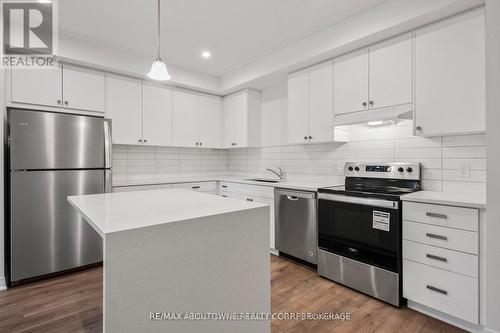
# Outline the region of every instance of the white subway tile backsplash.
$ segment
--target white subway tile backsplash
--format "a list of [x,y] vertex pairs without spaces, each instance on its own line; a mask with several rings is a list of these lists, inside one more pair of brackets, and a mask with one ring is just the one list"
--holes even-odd
[[[422,185],[425,190],[484,193],[486,186],[486,140],[484,134],[429,138],[413,137],[411,133],[411,126],[402,125],[392,128],[368,129],[370,135],[364,135],[361,130],[353,136],[355,141],[344,143],[332,143],[280,146],[257,148],[241,148],[228,150],[114,145],[113,158],[115,177],[134,175],[142,175],[150,177],[155,175],[182,176],[216,175],[227,174],[245,177],[275,177],[265,169],[280,166],[286,170],[289,180],[324,182],[331,184],[339,184],[344,182],[344,166],[346,162],[422,162]],[[469,168],[468,176],[461,175],[459,171],[464,165]]]

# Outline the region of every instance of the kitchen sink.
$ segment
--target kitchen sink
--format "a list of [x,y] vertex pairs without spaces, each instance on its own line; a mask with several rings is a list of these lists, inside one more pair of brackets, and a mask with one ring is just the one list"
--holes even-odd
[[259,178],[256,178],[252,179],[245,179],[245,180],[261,182],[272,183],[278,183],[283,181],[281,180],[273,179]]

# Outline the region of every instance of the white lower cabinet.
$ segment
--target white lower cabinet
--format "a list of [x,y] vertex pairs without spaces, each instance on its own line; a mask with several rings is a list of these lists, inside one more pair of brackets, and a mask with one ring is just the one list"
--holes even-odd
[[181,183],[177,183],[172,185],[173,188],[192,190],[196,191],[209,193],[216,194],[217,192],[217,185],[215,181],[209,181],[207,182],[197,182]]
[[403,202],[403,296],[409,300],[429,308],[474,324],[479,324],[479,231],[479,211],[475,209],[422,203]]
[[219,182],[218,194],[224,197],[234,198],[238,199],[270,205],[270,248],[275,249],[275,220],[274,209],[274,187],[253,185],[227,182]]
[[113,188],[113,192],[121,192],[140,191],[148,190],[161,189],[167,189],[172,188],[172,184],[155,184],[153,185],[147,185],[127,186],[118,186]]

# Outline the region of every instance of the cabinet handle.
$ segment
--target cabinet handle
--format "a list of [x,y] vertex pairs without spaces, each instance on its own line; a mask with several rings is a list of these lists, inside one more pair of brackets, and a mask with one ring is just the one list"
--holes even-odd
[[197,146],[200,144],[197,142],[194,144]]
[[426,257],[430,259],[436,260],[438,261],[447,262],[447,258],[442,257],[430,254],[426,254]]
[[202,146],[202,143],[200,141],[199,145]]
[[147,139],[142,140],[145,142],[143,143],[147,143]]
[[143,143],[141,142],[144,140],[140,139],[138,141],[139,143]]
[[416,131],[422,131],[422,126],[416,126]]
[[297,196],[287,195],[287,199],[294,201],[297,201],[299,198]]
[[304,136],[304,140],[307,140],[308,137],[306,136]]
[[366,107],[367,105],[366,101],[365,103],[364,101],[362,104],[363,107]]
[[254,199],[248,198],[247,197],[246,201],[252,202],[253,200]]
[[310,141],[312,138],[312,136],[307,137],[309,138]]
[[61,105],[61,100],[57,100],[57,104],[60,105]]
[[370,101],[369,102],[370,106],[373,106],[374,105],[374,101],[372,100]]
[[64,103],[66,106],[70,104],[69,103],[66,99],[66,101],[64,101]]
[[426,288],[433,291],[446,295],[447,295],[447,291],[444,290],[439,288],[434,287],[430,285],[427,285]]
[[220,195],[223,197],[227,198],[227,195]]
[[432,238],[446,241],[447,239],[447,237],[445,236],[429,233],[426,233],[426,235],[428,238]]
[[447,219],[447,215],[435,213],[430,212],[426,212],[426,216],[431,217],[442,219]]
[[200,186],[192,186],[192,189],[200,189]]
[[220,186],[223,188],[227,188],[229,186],[225,185]]

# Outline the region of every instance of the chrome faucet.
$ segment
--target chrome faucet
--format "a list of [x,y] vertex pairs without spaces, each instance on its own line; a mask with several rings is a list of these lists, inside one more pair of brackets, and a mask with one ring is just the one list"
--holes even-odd
[[274,174],[278,176],[280,180],[285,181],[286,179],[286,171],[281,168],[277,166],[276,167],[279,171],[280,172],[276,172],[275,170],[269,168],[265,169],[274,173]]

